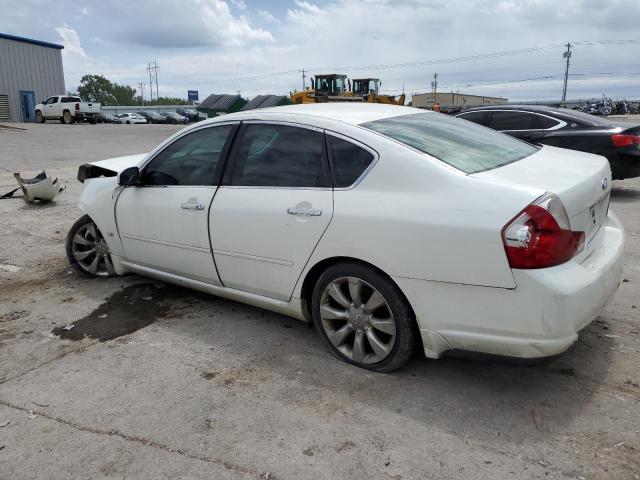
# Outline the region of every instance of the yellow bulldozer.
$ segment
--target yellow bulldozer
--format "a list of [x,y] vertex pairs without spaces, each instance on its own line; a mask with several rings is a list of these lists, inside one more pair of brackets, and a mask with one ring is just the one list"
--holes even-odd
[[369,78],[353,79],[353,85],[346,75],[338,74],[322,74],[311,78],[311,88],[298,92],[292,92],[290,96],[292,104],[336,102],[358,102],[379,103],[397,105],[404,105],[405,99],[404,93],[399,96],[383,95],[379,93],[379,88],[381,84],[380,80],[376,78]]
[[311,82],[312,88],[290,94],[292,104],[336,102],[348,102],[350,101],[361,102],[365,100],[361,97],[355,97],[349,91],[347,87],[347,79],[346,75],[338,74],[322,74],[311,78]]
[[405,97],[404,93],[398,96],[396,96],[379,94],[381,83],[378,78],[361,78],[359,79],[353,79],[353,85],[351,90],[352,96],[359,96],[369,103],[379,103],[397,105],[403,106],[405,102]]

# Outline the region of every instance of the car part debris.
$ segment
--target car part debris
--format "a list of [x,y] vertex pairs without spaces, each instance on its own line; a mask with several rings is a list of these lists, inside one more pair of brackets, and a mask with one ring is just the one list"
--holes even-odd
[[47,176],[46,172],[44,170],[35,177],[23,179],[19,173],[13,173],[18,183],[19,187],[22,191],[25,199],[29,202],[45,202],[53,200],[57,195],[65,189],[65,187],[60,185],[57,178],[53,179]]

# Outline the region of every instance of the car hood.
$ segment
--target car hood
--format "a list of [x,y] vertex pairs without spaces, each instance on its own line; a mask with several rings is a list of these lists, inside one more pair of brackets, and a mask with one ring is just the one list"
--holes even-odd
[[140,153],[142,154],[137,154],[113,158],[84,164],[79,167],[77,179],[82,182],[89,178],[106,177],[112,177],[117,175],[125,169],[134,166],[139,166],[147,155],[147,153]]

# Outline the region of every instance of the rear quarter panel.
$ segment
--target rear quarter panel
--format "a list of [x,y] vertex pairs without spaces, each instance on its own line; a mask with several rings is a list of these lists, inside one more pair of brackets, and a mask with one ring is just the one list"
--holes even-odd
[[377,163],[360,184],[349,190],[336,190],[334,194],[334,217],[309,262],[307,270],[323,259],[338,256],[347,256],[369,262],[392,276],[456,283],[508,288],[515,288],[515,282],[506,258],[501,238],[501,228],[529,203],[539,196],[541,192],[524,188],[505,186],[473,178],[438,161],[371,132],[360,136],[359,140],[375,149],[380,155]]

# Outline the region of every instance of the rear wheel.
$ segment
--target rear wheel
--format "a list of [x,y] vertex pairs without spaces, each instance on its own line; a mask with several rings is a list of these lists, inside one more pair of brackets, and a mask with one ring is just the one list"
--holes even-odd
[[94,277],[110,277],[115,275],[115,273],[109,249],[101,233],[96,225],[88,215],[84,215],[74,223],[67,236],[66,245],[66,251],[69,263],[75,270],[84,275]]
[[411,358],[416,342],[416,325],[410,306],[395,284],[387,277],[373,268],[355,263],[346,263],[330,267],[318,279],[312,295],[312,314],[314,323],[325,343],[332,353],[345,361],[366,369],[381,372],[390,372],[403,366]]
[[69,111],[64,111],[63,114],[63,123],[66,124],[73,124],[75,120],[73,116],[71,115]]

